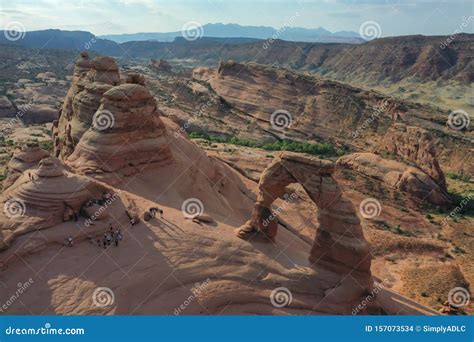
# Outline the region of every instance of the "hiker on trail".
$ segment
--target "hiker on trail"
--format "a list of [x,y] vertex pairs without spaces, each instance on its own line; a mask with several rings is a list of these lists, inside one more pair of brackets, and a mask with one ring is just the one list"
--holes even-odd
[[32,181],[32,177],[31,172],[28,172],[28,176],[30,181]]
[[70,235],[67,239],[67,247],[72,247],[73,245],[73,237],[71,236]]
[[99,248],[101,245],[101,239],[99,234],[96,234],[96,241]]

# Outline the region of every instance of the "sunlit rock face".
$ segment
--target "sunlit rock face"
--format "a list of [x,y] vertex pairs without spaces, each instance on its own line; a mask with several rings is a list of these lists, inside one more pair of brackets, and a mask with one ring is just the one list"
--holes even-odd
[[113,172],[128,176],[136,173],[139,168],[156,166],[157,163],[164,163],[172,159],[166,136],[166,130],[160,118],[160,114],[155,100],[146,87],[144,78],[141,74],[132,73],[122,77],[124,83],[120,84],[121,80],[118,66],[111,57],[97,57],[90,61],[86,53],[76,63],[73,82],[61,110],[59,120],[54,123],[53,135],[55,147],[55,155],[60,158],[76,172],[95,176],[105,180],[110,180],[108,176],[114,177]]

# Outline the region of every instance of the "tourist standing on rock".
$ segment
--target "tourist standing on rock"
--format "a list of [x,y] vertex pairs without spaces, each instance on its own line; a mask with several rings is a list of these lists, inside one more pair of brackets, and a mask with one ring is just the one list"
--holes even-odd
[[104,249],[106,249],[107,245],[107,235],[108,234],[104,233],[103,238],[102,240]]
[[118,247],[119,243],[119,235],[117,232],[115,235],[114,233],[114,238],[115,246]]
[[67,239],[67,244],[66,242],[67,247],[72,247],[73,245],[73,237],[71,236],[70,235]]
[[108,246],[111,245],[112,241],[112,239],[113,239],[111,234],[110,233],[106,233],[106,241]]

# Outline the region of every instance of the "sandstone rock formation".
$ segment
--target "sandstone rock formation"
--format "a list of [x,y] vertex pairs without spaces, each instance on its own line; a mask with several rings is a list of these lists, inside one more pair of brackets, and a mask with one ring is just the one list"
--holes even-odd
[[49,153],[45,150],[41,149],[37,143],[27,143],[19,149],[21,150],[15,151],[11,159],[8,164],[8,171],[7,178],[3,181],[4,188],[7,188],[13,184],[21,175],[25,171],[29,169],[36,168],[41,160],[49,156]]
[[[268,142],[284,139],[308,142],[319,142],[323,140],[348,147],[355,151],[372,151],[378,148],[383,137],[393,123],[402,121],[411,126],[421,127],[431,132],[439,132],[435,141],[438,162],[445,170],[457,170],[468,174],[472,173],[472,161],[465,156],[472,155],[473,141],[471,132],[449,131],[445,126],[449,113],[429,106],[405,101],[316,76],[280,68],[248,63],[240,63],[229,61],[221,61],[218,70],[200,67],[193,70],[193,78],[202,84],[206,82],[212,93],[218,95],[221,105],[216,108],[210,107],[206,108],[207,115],[203,115],[194,125],[193,130],[212,132],[216,135],[235,136],[241,139]],[[272,114],[289,125],[278,130],[272,124]],[[184,106],[180,107],[186,114],[176,113],[183,121],[194,114]],[[174,85],[167,91],[172,97],[176,94]],[[178,94],[175,103],[187,100],[184,93],[181,99]],[[207,101],[211,100],[209,95]]]
[[405,159],[414,163],[419,168],[431,177],[442,190],[447,193],[446,181],[437,159],[435,146],[432,138],[428,131],[422,128],[413,126],[408,126],[402,123],[396,123],[389,129],[381,142],[380,146],[377,150],[378,152],[385,151],[395,154]]
[[35,229],[41,229],[53,226],[63,221],[68,211],[78,212],[86,202],[100,196],[104,192],[105,188],[85,177],[66,172],[61,162],[56,157],[50,157],[40,161],[38,169],[32,172],[33,180],[29,180],[29,176],[25,173],[9,188],[2,194],[1,202],[4,209],[0,216],[0,230],[3,236],[0,240],[0,249],[6,248],[14,237]]
[[429,202],[436,205],[442,205],[449,202],[449,198],[441,187],[427,174],[418,168],[406,164],[398,161],[386,159],[372,153],[356,153],[340,157],[337,163],[343,167],[351,169],[383,182],[401,191],[409,193],[418,198]]
[[53,132],[53,137],[55,149],[55,155],[63,159],[70,155],[84,133],[92,124],[93,117],[100,105],[100,101],[103,94],[115,85],[120,84],[120,76],[117,65],[113,59],[109,57],[97,57],[90,61],[87,53],[82,53],[75,66],[72,84],[67,94],[63,105],[59,113],[59,120],[54,123]]
[[[310,254],[309,259],[314,268],[333,272],[339,276],[342,284],[336,293],[357,297],[372,287],[372,279],[370,270],[371,260],[369,245],[365,238],[354,208],[350,201],[342,196],[342,191],[331,175],[334,171],[334,164],[317,158],[284,152],[280,157],[275,159],[263,173],[258,184],[258,197],[253,209],[251,219],[237,230],[237,235],[242,238],[251,238],[253,234],[262,234],[271,239],[275,239],[278,225],[277,216],[272,210],[271,205],[277,197],[282,197],[286,192],[286,186],[292,183],[299,183],[319,208],[318,215],[319,225]],[[361,286],[349,287],[354,285],[344,281],[345,277],[352,275]]]
[[157,71],[160,71],[168,73],[172,71],[172,67],[169,63],[169,62],[163,59],[158,60],[154,59],[151,59],[149,63],[149,66],[153,69]]
[[125,84],[111,88],[105,92],[91,128],[84,133],[71,155],[66,159],[66,163],[80,173],[90,174],[107,172],[112,173],[122,170],[125,175],[136,173],[145,165],[150,166],[160,162],[164,162],[170,159],[171,155],[165,134],[165,128],[160,118],[154,98],[146,88],[138,84]]
[[131,72],[132,73],[127,73],[127,74],[124,81],[126,82],[124,83],[138,84],[144,86],[145,86],[145,77],[139,73]]
[[[370,116],[374,110],[386,101],[386,110],[374,117],[374,122],[372,126],[378,129],[387,129],[391,122],[392,118],[397,117],[402,110],[397,102],[374,93],[361,91],[343,84],[314,76],[309,76],[282,69],[273,68],[252,63],[239,63],[232,61],[221,61],[217,70],[213,73],[201,68],[195,69],[192,76],[199,80],[207,80],[214,91],[229,104],[240,112],[247,113],[239,118],[247,124],[258,124],[265,132],[258,134],[258,140],[264,139],[271,141],[276,137],[297,140],[307,140],[316,137],[323,139],[339,139],[342,131],[344,139]],[[282,129],[275,129],[275,117],[286,123]],[[257,140],[256,133],[252,139]]]
[[91,61],[85,53],[76,63],[73,83],[64,102],[59,121],[55,123],[53,133],[56,154],[79,173],[96,174],[110,173],[122,170],[124,175],[129,175],[137,172],[142,164],[153,165],[170,159],[171,155],[165,135],[165,128],[159,117],[160,113],[153,97],[145,86],[144,76],[130,72],[125,78],[125,84],[119,85],[120,79],[118,67],[111,57],[97,57]]

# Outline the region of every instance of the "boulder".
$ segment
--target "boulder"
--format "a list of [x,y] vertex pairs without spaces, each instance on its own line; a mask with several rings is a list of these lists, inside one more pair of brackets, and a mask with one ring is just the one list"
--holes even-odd
[[169,62],[163,59],[158,60],[154,59],[151,59],[149,65],[154,70],[168,73],[172,71],[172,67],[169,63]]

